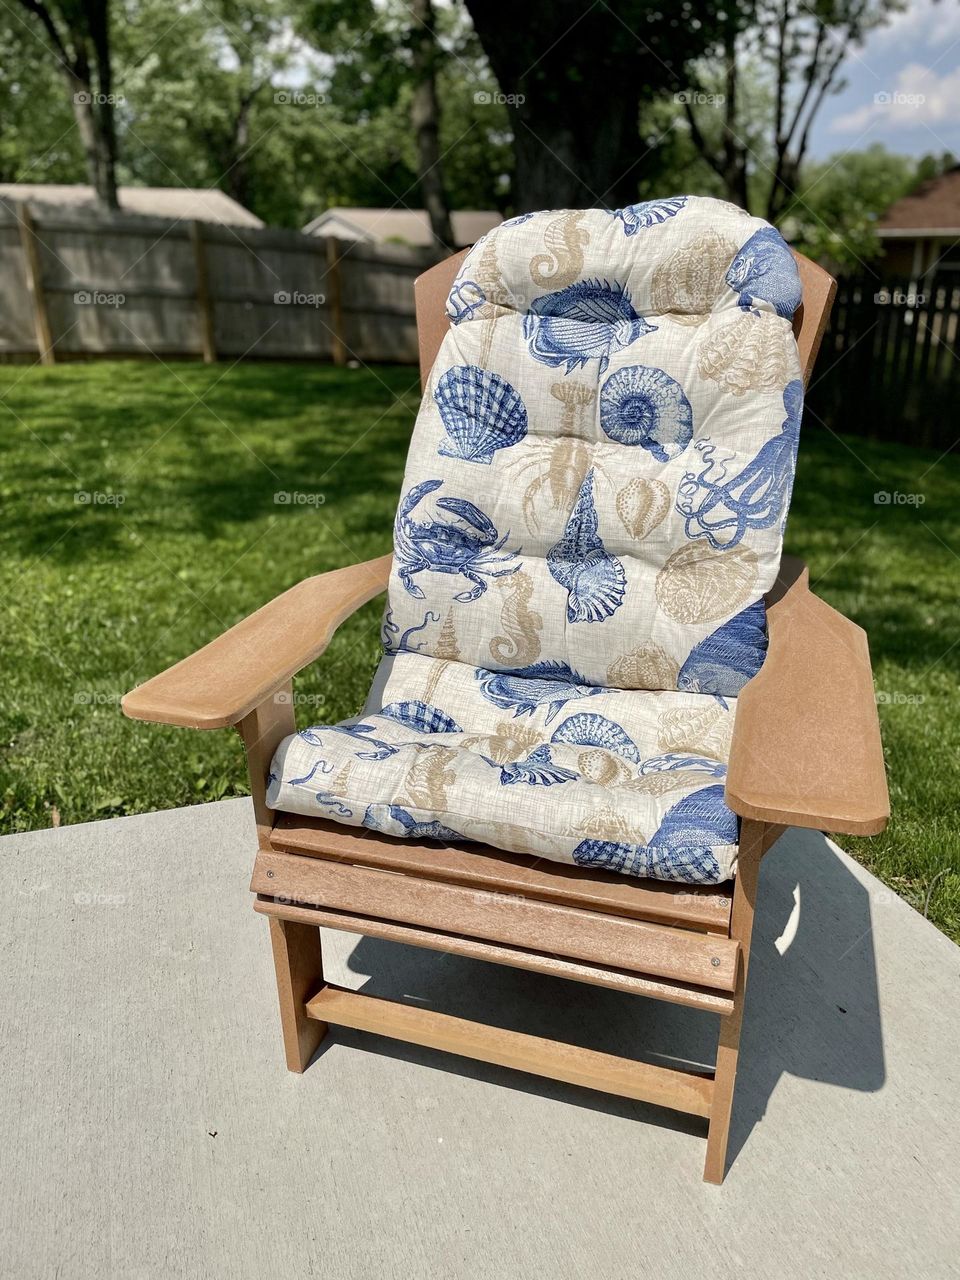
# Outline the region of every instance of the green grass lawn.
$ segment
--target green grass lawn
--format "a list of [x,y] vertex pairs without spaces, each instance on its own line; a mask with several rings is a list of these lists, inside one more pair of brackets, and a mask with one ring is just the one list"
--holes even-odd
[[[233,367],[131,362],[42,368],[0,367],[3,514],[0,529],[4,694],[0,702],[0,792],[5,830],[29,829],[212,800],[246,791],[240,740],[232,732],[195,733],[127,722],[118,706],[121,693],[204,643],[275,594],[304,576],[387,551],[408,436],[419,398],[415,370],[384,367],[353,371],[306,365],[250,364]],[[861,861],[956,939],[960,934],[960,459],[844,437],[811,426],[804,435],[787,547],[807,559],[819,594],[868,629],[890,775],[893,820],[883,837],[841,840]],[[379,601],[345,624],[323,659],[298,680],[302,719],[337,719],[357,711],[377,661]],[[874,503],[878,490],[924,495],[923,506]],[[313,502],[276,503],[277,492],[323,496]]]

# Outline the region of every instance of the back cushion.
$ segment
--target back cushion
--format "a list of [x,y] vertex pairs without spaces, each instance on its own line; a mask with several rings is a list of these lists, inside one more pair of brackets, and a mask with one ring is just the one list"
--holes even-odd
[[766,643],[762,597],[776,577],[794,469],[802,402],[801,372],[791,322],[801,294],[795,260],[777,231],[729,204],[707,198],[675,197],[615,211],[552,211],[524,215],[503,224],[471,249],[448,297],[450,327],[431,373],[412,438],[395,529],[395,557],[384,627],[385,647],[460,660],[482,668],[576,677],[591,685],[654,690],[681,689],[733,696],[760,667]]

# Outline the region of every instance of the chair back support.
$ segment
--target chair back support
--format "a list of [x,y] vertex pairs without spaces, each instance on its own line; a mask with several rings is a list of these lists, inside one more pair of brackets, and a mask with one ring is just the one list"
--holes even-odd
[[826,272],[789,251],[775,229],[720,201],[679,196],[618,211],[556,211],[515,218],[421,277],[416,287],[424,397],[410,449],[398,516],[384,640],[388,652],[407,650],[534,678],[567,680],[583,686],[696,691],[732,697],[759,668],[766,645],[762,597],[776,580],[795,461],[803,388],[816,354],[834,286]]

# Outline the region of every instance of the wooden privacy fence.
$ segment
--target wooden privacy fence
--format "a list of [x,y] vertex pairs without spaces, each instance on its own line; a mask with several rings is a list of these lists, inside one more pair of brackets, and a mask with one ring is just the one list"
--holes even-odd
[[960,438],[957,409],[960,392],[960,278],[946,272],[932,281],[841,279],[831,320],[808,397],[812,423],[818,418],[835,430],[946,450]]
[[418,356],[412,280],[437,259],[433,251],[316,238],[280,229],[238,227],[0,200],[0,358],[30,356],[47,362],[89,356],[199,356],[205,359],[298,358],[416,363]]

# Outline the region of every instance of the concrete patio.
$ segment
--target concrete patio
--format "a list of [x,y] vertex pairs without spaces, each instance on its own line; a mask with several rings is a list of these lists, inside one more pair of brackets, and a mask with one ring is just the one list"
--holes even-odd
[[[4,838],[0,866],[6,910],[0,1007],[0,1258],[10,1277],[470,1277],[852,1277],[944,1277],[960,1275],[960,1125],[960,950],[817,832],[789,832],[764,863],[727,1181],[721,1189],[702,1184],[703,1124],[661,1110],[356,1033],[333,1030],[306,1075],[284,1071],[265,921],[253,913],[247,886],[254,856],[248,800]],[[344,934],[326,934],[329,978],[345,985],[653,1061],[711,1062],[717,1030],[711,1016],[584,986]]]

